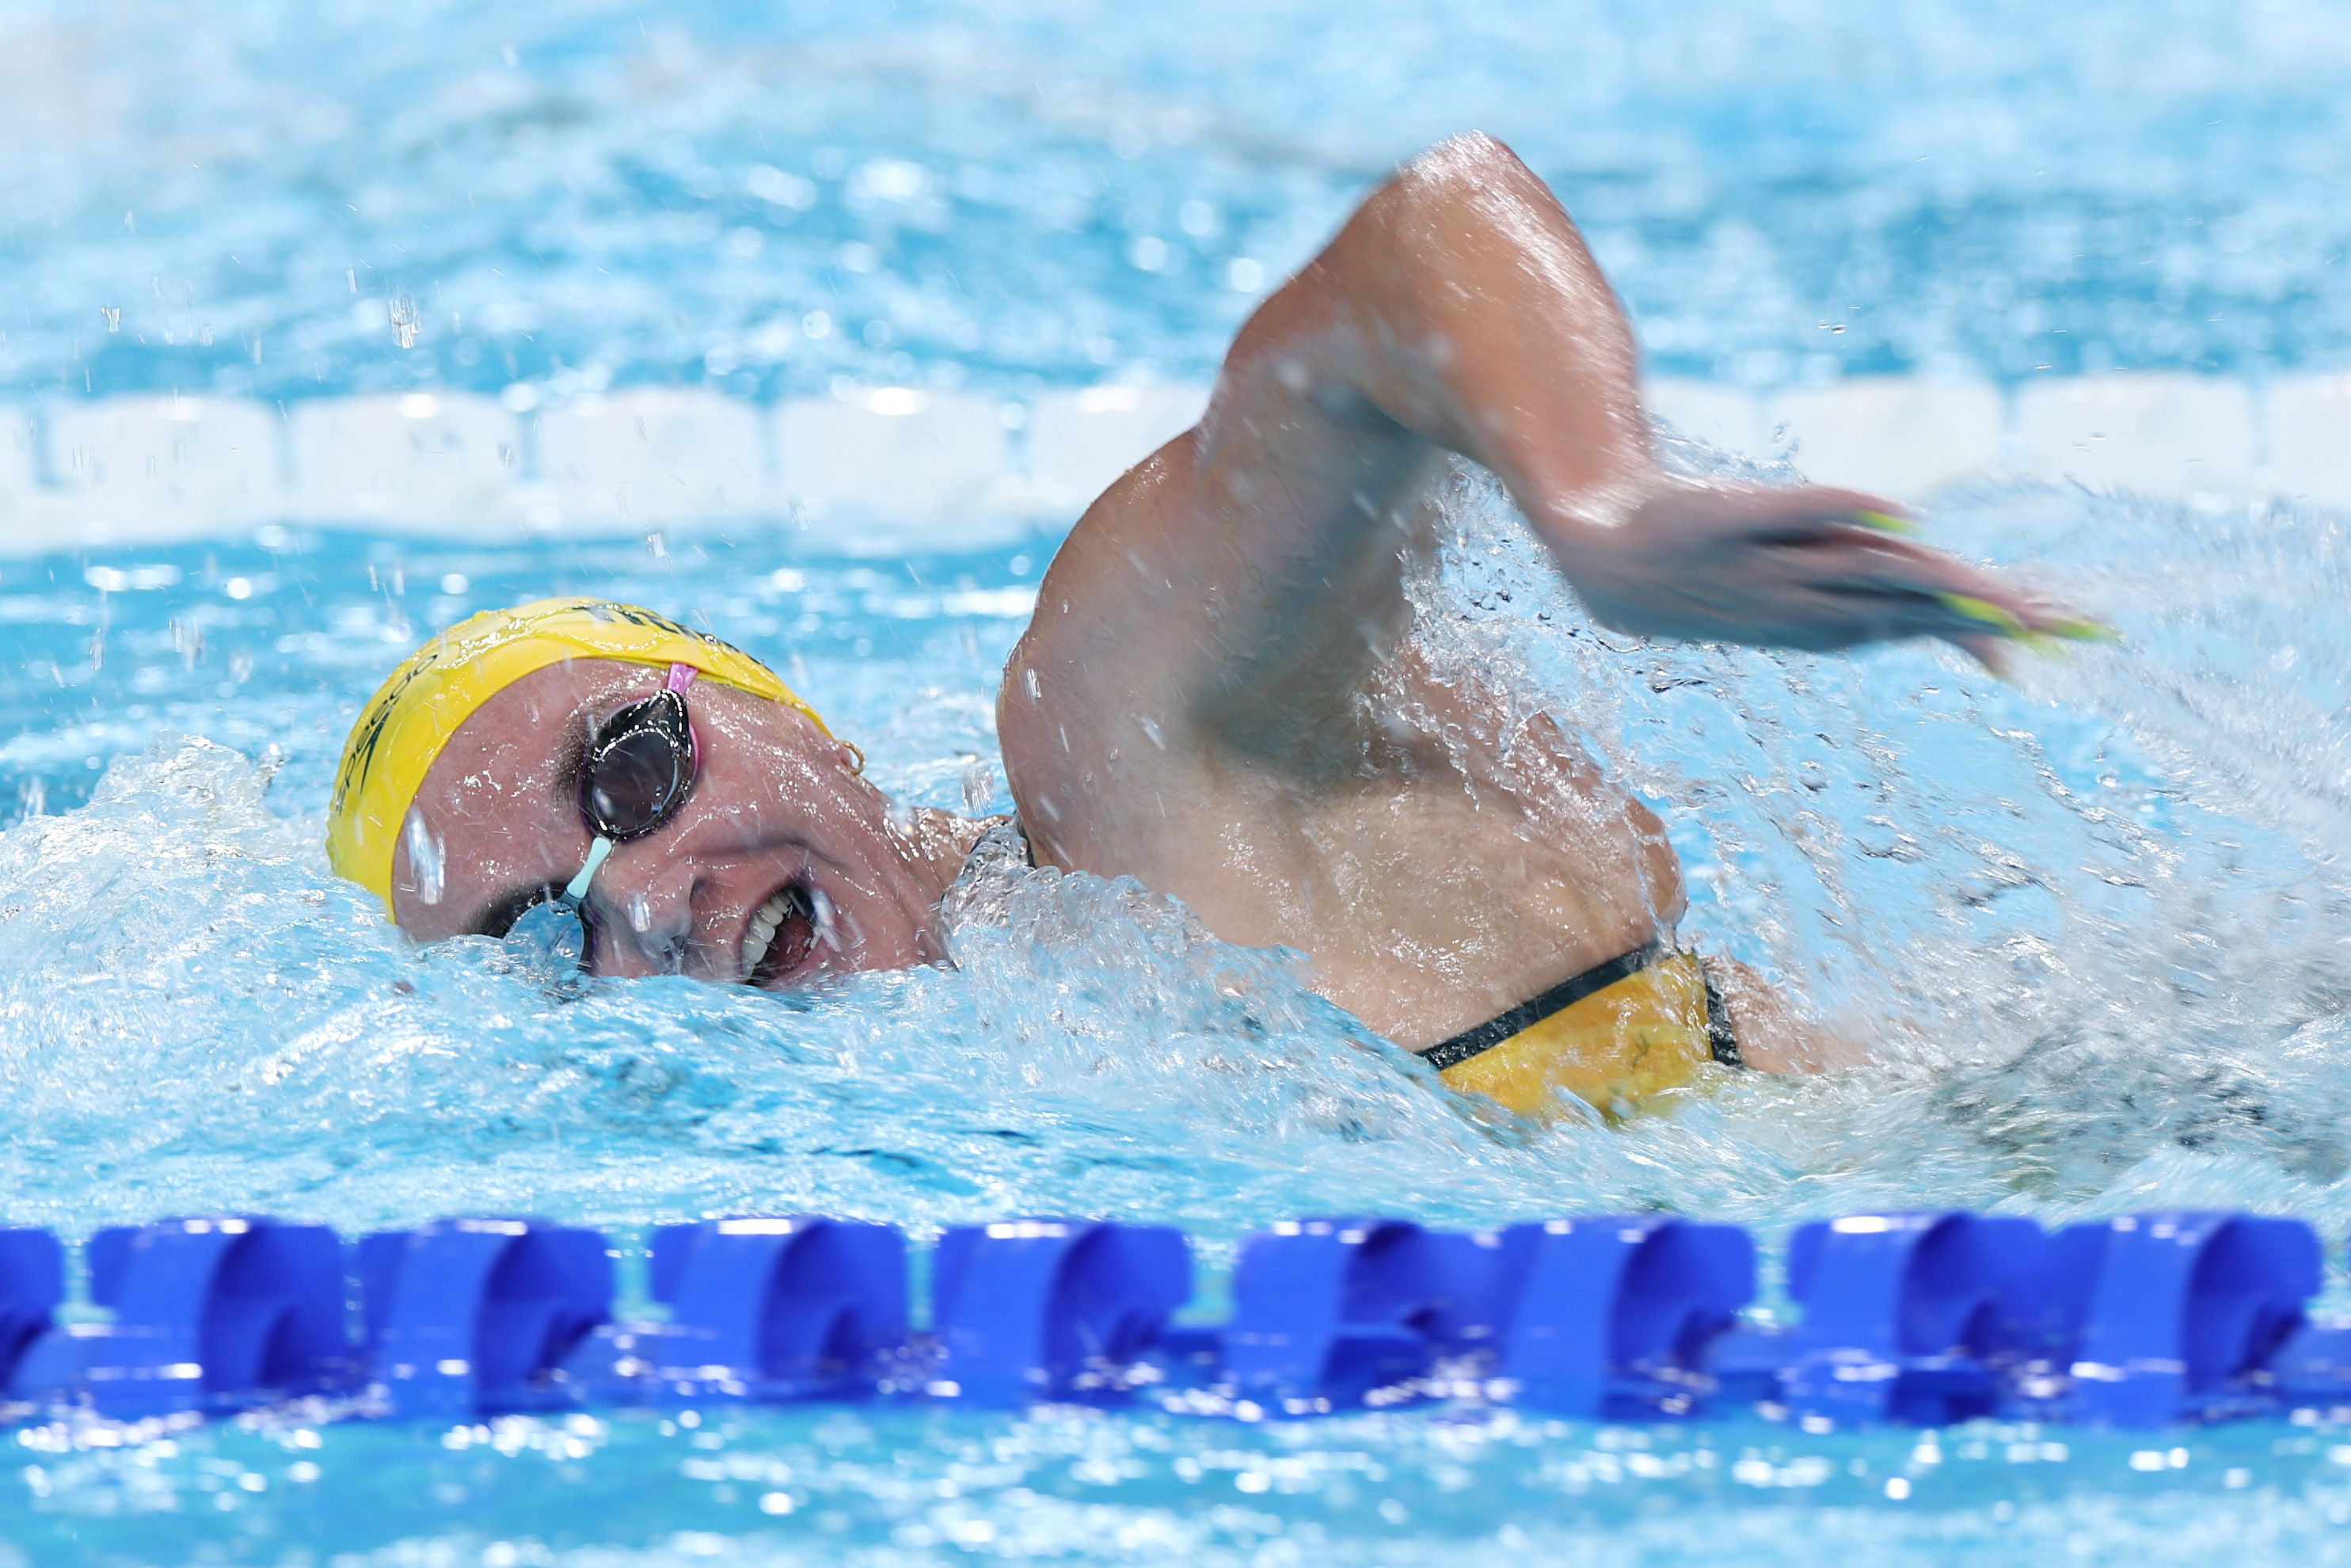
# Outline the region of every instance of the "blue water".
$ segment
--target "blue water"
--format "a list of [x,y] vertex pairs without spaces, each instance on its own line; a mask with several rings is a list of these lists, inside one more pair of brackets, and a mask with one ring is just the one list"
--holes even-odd
[[[1550,706],[1667,813],[1694,879],[1690,930],[1797,983],[1871,1040],[1867,1063],[1815,1080],[1754,1079],[1623,1129],[1498,1125],[1305,990],[1294,959],[1222,948],[1139,888],[1033,873],[974,883],[951,912],[956,967],[861,978],[793,1002],[661,979],[563,992],[490,943],[413,950],[325,871],[319,834],[332,760],[359,701],[423,633],[486,604],[583,589],[649,602],[766,653],[869,752],[875,779],[907,801],[1000,810],[993,684],[1055,538],[885,562],[815,557],[753,527],[628,545],[462,548],[278,528],[189,548],[0,563],[0,1206],[68,1234],[177,1211],[249,1207],[360,1229],[457,1211],[532,1210],[613,1230],[726,1211],[813,1208],[909,1226],[1063,1210],[1185,1224],[1217,1267],[1255,1219],[1368,1208],[1460,1225],[1635,1204],[1785,1227],[1845,1207],[1950,1203],[2060,1220],[2177,1203],[2288,1210],[2351,1231],[2351,956],[2345,952],[2351,555],[2339,517],[1986,486],[1933,509],[1938,538],[2037,572],[2121,625],[2126,641],[1998,682],[1923,649],[1838,661],[1632,644],[1589,627],[1489,489],[1464,480],[1423,624],[1438,654]],[[1650,8],[1371,7],[1338,15],[1261,3],[1182,19],[1066,5],[991,21],[949,10],[341,8],[21,5],[0,13],[0,131],[43,155],[0,162],[0,385],[35,402],[172,384],[289,398],[369,387],[705,380],[755,396],[853,377],[1027,385],[1207,366],[1256,290],[1309,246],[1384,161],[1462,123],[1502,131],[1567,187],[1667,366],[1732,376],[1910,366],[2327,365],[2351,357],[2336,8],[1695,6],[1664,37]],[[852,1561],[1816,1562],[2351,1560],[2351,1434],[2284,1425],[2140,1438],[1991,1425],[1942,1434],[1607,1428],[1442,1410],[1264,1427],[1164,1416],[887,1410],[595,1416],[451,1429],[282,1416],[185,1429],[26,1427],[0,1472],[0,1563]],[[417,299],[424,330],[403,352],[387,325],[389,294]]]
[[[820,390],[835,375],[1022,386],[1127,371],[1202,374],[1256,293],[1304,256],[1377,173],[1434,138],[1475,126],[1506,137],[1561,188],[1633,307],[1661,368],[1735,380],[1959,365],[2004,375],[2125,366],[2241,371],[2351,360],[2343,259],[2351,252],[2351,16],[2329,0],[1939,1],[1890,7],[1829,0],[1640,5],[1218,0],[1166,8],[1052,0],[984,8],[934,0],[851,5],[707,0],[692,5],[216,2],[197,17],[167,0],[11,0],[0,8],[0,141],[23,152],[0,163],[0,385],[45,398],[175,386],[287,399],[350,387],[708,382],[743,393]],[[419,341],[396,351],[387,303],[415,302]]]

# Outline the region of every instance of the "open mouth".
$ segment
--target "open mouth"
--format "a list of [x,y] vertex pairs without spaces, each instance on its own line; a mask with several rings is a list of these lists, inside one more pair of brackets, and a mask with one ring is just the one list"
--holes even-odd
[[743,983],[771,989],[789,982],[813,960],[819,943],[818,896],[805,882],[796,879],[769,896],[753,912],[741,941],[740,969]]

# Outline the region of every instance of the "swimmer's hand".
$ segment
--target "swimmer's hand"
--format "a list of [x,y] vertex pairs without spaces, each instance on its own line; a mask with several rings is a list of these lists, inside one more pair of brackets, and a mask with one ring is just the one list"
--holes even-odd
[[1613,629],[1642,635],[1820,651],[1914,637],[1934,637],[1959,645],[1996,673],[2002,673],[2006,647],[2112,635],[2105,628],[1920,542],[1900,507],[1878,497],[1833,488],[1717,485],[1658,478],[1607,521],[1577,520],[1543,528],[1566,575],[1594,618]]

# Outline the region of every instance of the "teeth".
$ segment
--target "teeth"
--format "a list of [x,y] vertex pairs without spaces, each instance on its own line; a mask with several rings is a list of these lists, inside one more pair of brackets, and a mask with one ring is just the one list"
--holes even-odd
[[741,974],[747,981],[764,957],[775,934],[793,907],[792,894],[789,889],[774,895],[756,911],[746,930],[741,947]]

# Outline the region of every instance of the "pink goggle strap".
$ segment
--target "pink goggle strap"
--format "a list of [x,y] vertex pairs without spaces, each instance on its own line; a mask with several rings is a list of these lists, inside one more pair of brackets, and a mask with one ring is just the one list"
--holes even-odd
[[695,679],[699,672],[694,665],[674,662],[670,666],[665,688],[674,693],[684,694]]

